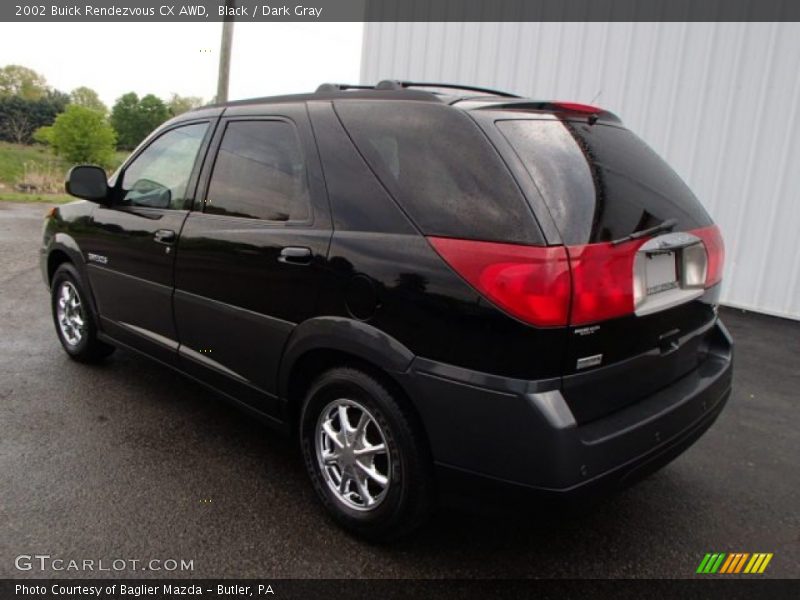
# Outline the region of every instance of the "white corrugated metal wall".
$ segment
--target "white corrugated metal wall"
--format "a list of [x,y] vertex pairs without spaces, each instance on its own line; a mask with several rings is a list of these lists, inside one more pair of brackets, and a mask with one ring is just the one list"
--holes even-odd
[[800,23],[369,23],[365,25],[361,73],[362,84],[389,78],[463,83],[498,88],[541,99],[569,100],[597,104],[618,114],[628,126],[645,139],[686,180],[721,227],[728,247],[722,301],[729,305],[800,319],[800,66]]

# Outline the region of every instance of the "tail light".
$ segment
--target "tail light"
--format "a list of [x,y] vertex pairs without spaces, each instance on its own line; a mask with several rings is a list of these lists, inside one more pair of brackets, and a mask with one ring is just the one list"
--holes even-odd
[[450,266],[483,295],[504,310],[525,322],[540,326],[563,326],[568,323],[571,286],[567,253],[563,246],[546,247],[528,246],[434,237],[429,239],[434,248]]
[[705,283],[706,288],[713,286],[721,281],[725,255],[724,244],[720,229],[715,224],[704,228],[696,229],[691,232],[700,238],[705,246],[708,259]]
[[615,245],[608,243],[600,243],[567,247],[572,271],[573,288],[571,317],[570,322],[575,325],[608,319],[632,313],[634,309],[634,261],[637,249],[643,244],[642,239]]
[[[646,293],[645,283],[636,276],[635,262],[638,250],[648,239],[633,240],[619,244],[599,243],[582,245],[542,247],[435,237],[428,240],[442,258],[460,275],[486,298],[515,317],[537,326],[580,325],[632,314]],[[684,259],[681,285],[687,288],[709,288],[720,281],[724,257],[724,245],[717,225],[690,231],[702,241],[706,251],[698,254],[699,245],[690,246]]]

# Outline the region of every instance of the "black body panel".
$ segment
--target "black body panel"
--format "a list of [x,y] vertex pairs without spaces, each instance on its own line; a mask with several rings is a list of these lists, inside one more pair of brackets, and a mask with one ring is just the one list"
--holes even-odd
[[[639,318],[622,318],[603,323],[593,335],[583,336],[578,333],[580,329],[573,329],[563,383],[563,394],[578,423],[586,423],[646,398],[692,371],[697,369],[708,359],[716,315],[711,304],[698,301],[663,312]],[[576,371],[575,366],[580,357],[601,354],[609,348],[620,353],[618,356],[603,354],[605,368]]]
[[[183,368],[201,378],[208,377],[218,382],[221,375],[231,378],[235,387],[245,385],[265,393],[261,408],[274,415],[278,410],[275,401],[277,374],[284,345],[295,324],[315,316],[318,294],[327,276],[325,266],[331,234],[330,214],[320,165],[305,107],[301,105],[271,105],[268,110],[255,111],[243,108],[226,112],[212,143],[212,156],[220,146],[228,123],[285,123],[295,129],[304,154],[310,201],[309,218],[301,222],[283,222],[204,213],[201,201],[187,219],[180,239],[176,266],[174,312],[180,340],[180,355]],[[214,167],[213,161],[208,161],[203,168],[198,198],[206,199]],[[291,247],[307,252],[307,262],[297,262],[281,253]]]
[[[157,354],[161,360],[171,360],[177,347],[177,336],[172,315],[172,291],[174,260],[173,247],[156,242],[154,236],[158,230],[180,231],[188,212],[146,208],[112,209],[100,206],[94,213],[92,233],[86,237],[82,244],[87,260],[87,271],[94,294],[103,328],[116,337],[145,351]],[[97,260],[108,261],[98,265]]]
[[[333,213],[335,229],[328,260],[333,288],[321,294],[319,313],[361,318],[413,350],[415,354],[455,365],[517,378],[539,379],[559,376],[566,342],[566,330],[557,328],[537,328],[526,325],[498,310],[449,268],[400,209],[386,190],[371,179],[368,166],[348,137],[329,104],[315,102],[310,109],[318,141]],[[375,311],[354,316],[348,304],[354,283],[359,278],[367,278]],[[354,186],[353,181],[364,181],[364,186]]]
[[[222,368],[236,377],[270,393],[275,393],[275,379],[284,343],[295,324],[314,316],[320,282],[324,272],[324,257],[328,248],[330,231],[266,227],[258,221],[240,221],[193,213],[186,223],[179,247],[175,284],[175,319],[180,338],[182,359]],[[309,248],[316,257],[309,266],[279,262],[281,248],[293,246]]]
[[667,387],[639,402],[586,425],[576,423],[559,390],[548,388],[547,382],[529,382],[489,377],[422,360],[415,361],[406,382],[422,400],[419,404],[437,464],[448,479],[505,485],[513,489],[549,495],[581,495],[599,485],[620,483],[624,478],[632,478],[652,460],[664,455],[671,459],[698,437],[717,417],[730,393],[732,377],[732,348],[730,336],[718,320],[709,332],[709,354],[699,367]]

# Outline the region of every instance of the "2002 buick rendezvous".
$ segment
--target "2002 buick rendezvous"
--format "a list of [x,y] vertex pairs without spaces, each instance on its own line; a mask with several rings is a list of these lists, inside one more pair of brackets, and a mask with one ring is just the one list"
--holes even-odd
[[585,105],[537,101],[470,87],[388,81],[371,88],[325,84],[314,94],[247,100],[199,109],[171,120],[147,138],[110,180],[95,166],[71,170],[66,190],[87,201],[61,206],[46,221],[41,260],[59,340],[70,357],[85,361],[102,359],[118,346],[141,352],[203,383],[282,430],[298,434],[311,480],[324,507],[346,528],[374,539],[395,537],[419,524],[439,497],[470,497],[487,488],[504,488],[505,496],[571,497],[627,483],[665,464],[694,442],[717,418],[731,390],[731,340],[716,313],[723,262],[721,232],[677,175],[611,113]]

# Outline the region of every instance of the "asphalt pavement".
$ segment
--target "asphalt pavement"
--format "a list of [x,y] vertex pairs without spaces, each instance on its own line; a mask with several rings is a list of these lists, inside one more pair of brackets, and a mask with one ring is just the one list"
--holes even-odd
[[[395,577],[399,578],[536,577],[691,577],[706,552],[771,552],[775,555],[763,577],[800,577],[800,323],[725,308],[721,314],[737,342],[733,397],[717,422],[701,440],[665,469],[585,513],[537,516],[530,520],[490,518],[444,510],[415,536],[392,545],[373,546],[350,537],[330,522],[316,503],[295,448],[202,387],[143,357],[119,350],[102,366],[86,366],[70,361],[57,342],[37,261],[44,205],[0,203],[0,577],[142,576],[303,578]],[[127,569],[117,573],[17,570],[15,557],[42,553],[65,560],[193,560],[193,571],[159,572]]]

